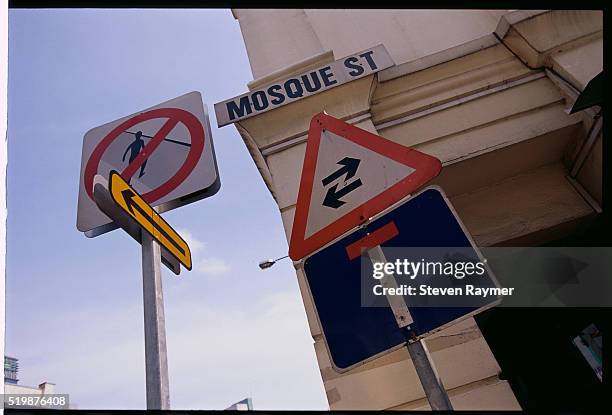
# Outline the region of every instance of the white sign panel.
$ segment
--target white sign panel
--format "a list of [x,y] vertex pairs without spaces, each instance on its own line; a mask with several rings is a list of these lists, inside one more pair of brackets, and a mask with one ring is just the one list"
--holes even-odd
[[203,104],[201,95],[198,91],[189,93],[142,111],[92,129],[84,135],[78,202],[77,229],[92,237],[116,228],[111,220],[99,210],[93,199],[93,181],[96,174],[108,177],[111,170],[116,170],[151,205],[163,212],[215,194],[220,187],[219,179],[207,110]]
[[214,105],[217,121],[219,127],[244,119],[248,118],[346,83],[369,75],[394,65],[393,60],[382,44],[361,52],[357,53],[304,73],[222,102]]
[[357,144],[330,131],[323,131],[320,143],[313,183],[312,194],[306,224],[305,238],[309,237],[353,210],[358,206],[372,199],[413,173],[415,169]]

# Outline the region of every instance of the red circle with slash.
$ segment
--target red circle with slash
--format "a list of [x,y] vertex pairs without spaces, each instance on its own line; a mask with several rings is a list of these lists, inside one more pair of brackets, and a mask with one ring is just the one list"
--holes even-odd
[[93,180],[98,170],[101,159],[108,148],[121,134],[131,127],[146,121],[159,118],[167,118],[166,122],[158,131],[150,142],[146,144],[134,160],[121,172],[121,176],[128,181],[178,123],[184,124],[188,130],[191,138],[191,145],[190,150],[183,164],[173,176],[156,188],[147,193],[142,195],[143,199],[149,203],[157,201],[175,189],[186,179],[196,166],[203,151],[205,140],[204,128],[198,118],[189,112],[178,108],[158,108],[138,114],[118,125],[99,142],[91,154],[84,171],[84,183],[87,194],[93,201]]

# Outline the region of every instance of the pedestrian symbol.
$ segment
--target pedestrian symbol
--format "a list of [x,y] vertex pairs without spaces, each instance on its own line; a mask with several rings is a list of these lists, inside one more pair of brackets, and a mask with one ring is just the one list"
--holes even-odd
[[[125,158],[129,150],[130,154],[129,159],[129,163],[133,162],[144,147],[144,140],[140,137],[142,137],[142,131],[137,131],[135,134],[135,138],[133,142],[127,147],[122,157],[122,161],[125,162]],[[143,163],[140,168],[139,178],[144,175],[144,170],[147,162],[147,158]]]

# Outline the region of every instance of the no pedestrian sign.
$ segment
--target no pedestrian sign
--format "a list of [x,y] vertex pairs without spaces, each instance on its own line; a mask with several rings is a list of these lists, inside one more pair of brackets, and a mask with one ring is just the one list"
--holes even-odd
[[77,229],[92,237],[116,228],[108,217],[100,211],[93,199],[93,184],[96,173],[108,178],[111,170],[117,170],[142,197],[145,202],[163,212],[215,194],[219,190],[220,184],[207,111],[199,92],[192,92],[147,109],[92,129],[84,136],[78,202]]

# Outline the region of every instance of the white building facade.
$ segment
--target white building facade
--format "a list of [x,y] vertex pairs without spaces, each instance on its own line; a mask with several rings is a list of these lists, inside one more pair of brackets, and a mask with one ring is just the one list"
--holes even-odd
[[[602,212],[602,132],[598,106],[571,115],[567,112],[589,81],[603,70],[603,19],[601,11],[353,10],[237,10],[233,11],[242,31],[254,79],[247,87],[251,91],[383,43],[395,63],[392,67],[235,123],[267,186],[277,203],[288,240],[291,232],[309,123],[313,115],[322,111],[391,140],[439,158],[444,166],[441,173],[433,182],[444,189],[478,246],[512,245],[535,246],[569,235]],[[330,409],[425,409],[429,407],[406,349],[401,349],[342,374],[333,370],[300,265],[295,267]],[[471,317],[430,337],[426,341],[455,409],[518,409],[522,408],[508,382],[500,376],[501,368],[476,322]]]

